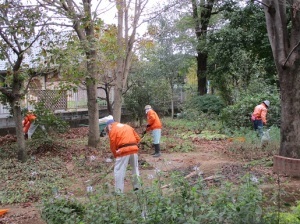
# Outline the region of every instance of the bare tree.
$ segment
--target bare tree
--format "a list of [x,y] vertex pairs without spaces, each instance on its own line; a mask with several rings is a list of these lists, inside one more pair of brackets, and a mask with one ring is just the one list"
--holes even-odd
[[[122,96],[126,89],[127,82],[128,76],[130,69],[134,52],[134,44],[136,40],[136,31],[140,24],[140,20],[143,12],[149,0],[134,0],[136,1],[128,0],[116,0],[116,5],[118,12],[118,47],[120,51],[118,55],[117,64],[117,73],[116,82],[114,88],[114,104],[113,115],[116,120],[119,121],[121,120]],[[131,16],[130,12],[134,13]]]
[[300,159],[300,74],[300,65],[299,61],[300,55],[300,4],[299,0],[265,0],[256,2],[262,3],[265,12],[267,31],[279,77],[281,96],[281,141],[279,155],[287,157]]

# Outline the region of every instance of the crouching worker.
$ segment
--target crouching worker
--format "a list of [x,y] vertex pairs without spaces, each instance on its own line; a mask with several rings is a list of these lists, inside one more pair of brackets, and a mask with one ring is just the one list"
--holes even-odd
[[33,112],[34,111],[28,111],[22,122],[25,139],[31,139],[31,138],[37,127],[37,125],[35,125],[35,121],[37,117],[36,116]]
[[116,159],[114,169],[115,185],[115,189],[116,193],[124,193],[124,180],[128,163],[130,163],[132,168],[133,184],[134,190],[138,190],[140,186],[139,179],[138,156],[138,144],[140,141],[140,137],[130,125],[124,124],[116,122],[112,119],[106,122],[107,125],[106,130],[108,134],[110,141],[110,147],[111,151]]

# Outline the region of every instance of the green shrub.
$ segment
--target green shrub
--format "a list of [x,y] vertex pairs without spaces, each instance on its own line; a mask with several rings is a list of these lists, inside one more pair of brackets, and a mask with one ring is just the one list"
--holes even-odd
[[253,124],[250,120],[250,117],[254,109],[254,107],[262,102],[267,98],[271,103],[267,116],[268,126],[272,125],[279,126],[280,124],[280,102],[278,94],[257,94],[255,95],[250,95],[246,96],[242,99],[234,104],[223,109],[220,114],[220,118],[224,125],[225,126],[232,129],[238,129],[241,127],[247,127],[252,128]]
[[211,223],[226,223],[230,224],[241,223],[261,223],[262,211],[260,204],[263,202],[262,193],[255,182],[251,181],[249,177],[245,177],[243,185],[235,186],[224,181],[220,188],[207,187],[205,182],[200,177],[197,182],[192,184],[177,172],[171,173],[171,181],[170,188],[162,193],[160,175],[158,172],[158,176],[151,188],[142,188],[137,192],[118,195],[108,191],[106,188],[91,196],[89,201],[82,205],[78,205],[78,202],[61,201],[57,203],[50,202],[44,203],[42,214],[47,223],[59,224],[68,223],[87,223],[91,224],[104,223],[114,223],[118,224],[129,223]]
[[75,200],[69,199],[60,198],[56,198],[44,202],[42,211],[41,215],[43,219],[44,220],[49,224],[73,224],[80,223],[83,218],[85,210],[85,209],[84,205]]
[[225,105],[222,100],[218,96],[214,95],[207,94],[202,96],[196,95],[192,96],[189,100],[186,101],[183,107],[184,115],[188,116],[187,113],[189,111],[195,111],[199,113],[201,113],[199,112],[208,113],[219,114],[222,109],[223,109]]
[[300,203],[298,200],[297,205],[298,206],[292,207],[291,212],[284,212],[267,214],[264,218],[264,223],[269,224],[277,223],[284,224],[300,224]]
[[[46,132],[51,134],[52,132],[57,133],[62,133],[66,132],[69,128],[69,126],[67,122],[58,117],[50,110],[46,108],[43,102],[39,102],[35,104],[35,108],[34,113],[36,114],[37,118],[35,122],[39,125],[45,127],[46,131]],[[37,129],[37,133],[34,133],[33,138],[35,134],[36,139],[37,138],[42,137],[46,134],[41,131],[41,129]]]

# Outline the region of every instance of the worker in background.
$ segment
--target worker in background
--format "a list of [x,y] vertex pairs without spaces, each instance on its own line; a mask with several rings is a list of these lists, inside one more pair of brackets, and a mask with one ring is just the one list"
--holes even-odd
[[263,126],[267,124],[267,115],[268,109],[270,105],[270,101],[266,100],[260,104],[255,107],[253,112],[251,118],[252,121],[254,126],[254,130],[258,132],[258,136],[261,137],[262,137],[263,133]]
[[160,152],[160,142],[162,125],[160,120],[157,114],[152,108],[150,105],[146,105],[145,108],[145,112],[147,116],[147,124],[146,129],[143,134],[144,134],[148,131],[150,131],[152,132],[153,144],[155,151],[152,155],[154,156],[152,157],[160,157],[161,153]]
[[37,127],[37,125],[35,125],[35,121],[37,117],[36,116],[33,112],[34,111],[29,110],[24,118],[22,122],[25,139],[31,139],[32,136]]
[[115,189],[116,193],[124,193],[124,180],[128,163],[130,163],[132,168],[133,184],[134,190],[138,190],[140,186],[139,179],[138,156],[138,144],[141,138],[139,136],[132,127],[126,124],[119,123],[114,121],[114,119],[111,119],[106,122],[107,125],[106,130],[108,134],[110,141],[110,149],[116,160],[115,163],[114,169],[115,185]]

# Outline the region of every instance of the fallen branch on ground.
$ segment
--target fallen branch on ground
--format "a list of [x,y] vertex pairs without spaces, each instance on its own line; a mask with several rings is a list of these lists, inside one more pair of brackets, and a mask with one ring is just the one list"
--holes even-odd
[[[219,178],[221,176],[213,175],[208,177],[207,177],[202,180],[204,181],[211,180]],[[184,179],[186,179],[194,176],[198,174],[198,172],[196,171],[194,171],[184,177]],[[172,185],[170,184],[169,184],[162,186],[161,189],[168,188]]]

